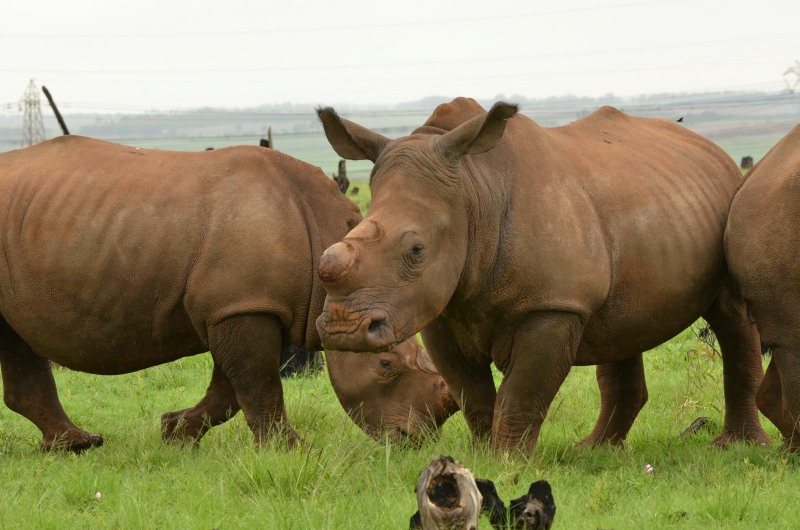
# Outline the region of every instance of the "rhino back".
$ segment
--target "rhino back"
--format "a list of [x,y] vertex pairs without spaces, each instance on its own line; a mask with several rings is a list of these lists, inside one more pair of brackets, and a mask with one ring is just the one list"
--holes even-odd
[[294,180],[315,181],[292,174],[282,156],[258,147],[191,153],[149,151],[77,137],[66,137],[0,156],[0,199],[6,207],[0,220],[0,309],[6,321],[37,353],[70,367],[97,373],[122,373],[207,350],[205,329],[208,322],[238,312],[274,312],[299,337],[305,333],[312,274],[307,209],[295,199]]
[[474,157],[474,165],[489,169],[490,179],[504,181],[507,188],[498,255],[492,262],[503,267],[491,292],[517,313],[543,309],[574,311],[589,319],[578,361],[588,364],[656,346],[684,328],[710,305],[717,293],[724,269],[722,241],[729,203],[741,177],[734,163],[720,148],[677,125],[663,120],[630,117],[612,108],[604,108],[570,125],[546,130],[522,115],[509,120],[504,138],[495,150]]

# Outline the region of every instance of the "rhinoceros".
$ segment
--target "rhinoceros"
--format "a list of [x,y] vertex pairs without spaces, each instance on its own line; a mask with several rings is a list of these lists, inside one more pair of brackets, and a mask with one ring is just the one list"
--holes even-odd
[[[726,409],[724,429],[714,443],[724,445],[733,440],[767,441],[755,407],[755,393],[762,376],[757,332],[727,280],[722,241],[729,204],[742,177],[732,160],[717,146],[673,122],[633,117],[607,106],[566,126],[545,129],[519,113],[515,105],[499,102],[487,113],[475,100],[460,98],[438,107],[425,124],[406,137],[390,139],[340,117],[330,108],[317,109],[327,137],[336,152],[346,158],[372,160],[372,201],[366,216],[342,241],[326,249],[317,271],[329,292],[317,324],[325,348],[378,352],[420,331],[432,360],[446,380],[475,437],[490,436],[492,447],[533,450],[549,405],[573,365],[596,365],[601,397],[600,417],[584,444],[621,443],[648,397],[641,354],[674,336],[702,316],[707,319],[723,347]],[[491,362],[504,374],[498,391],[493,384]]]
[[731,273],[760,331],[762,341],[773,353],[757,398],[758,408],[779,428],[789,450],[800,450],[800,125],[798,125],[767,153],[751,170],[733,199],[725,234],[725,250]]
[[[359,211],[319,169],[271,149],[243,146],[196,153],[147,150],[71,135],[0,155],[0,201],[4,205],[0,227],[0,352],[5,404],[27,418],[43,432],[42,447],[80,450],[103,443],[101,437],[73,425],[59,402],[49,361],[80,371],[98,374],[127,373],[211,350],[213,372],[205,397],[192,408],[163,414],[162,431],[166,441],[198,441],[210,427],[223,423],[241,408],[258,444],[278,432],[292,444],[299,440],[286,417],[279,371],[281,347],[292,344],[313,350],[321,347],[315,325],[326,294],[315,273],[321,251],[343,237],[361,218]],[[379,356],[328,351],[330,375],[348,382],[335,387],[355,420],[372,434],[403,432],[413,436],[431,422],[437,426],[454,410],[445,384],[415,340],[392,346]],[[374,412],[365,416],[359,410],[364,399]]]

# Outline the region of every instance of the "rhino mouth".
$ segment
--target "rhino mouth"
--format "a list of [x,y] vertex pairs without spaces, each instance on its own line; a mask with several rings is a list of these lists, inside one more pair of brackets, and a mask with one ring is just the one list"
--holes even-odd
[[360,315],[358,321],[334,319],[330,311],[325,311],[318,317],[316,322],[321,341],[324,348],[333,350],[377,353],[388,350],[400,343],[405,338],[399,338],[387,313],[380,310],[376,310]]

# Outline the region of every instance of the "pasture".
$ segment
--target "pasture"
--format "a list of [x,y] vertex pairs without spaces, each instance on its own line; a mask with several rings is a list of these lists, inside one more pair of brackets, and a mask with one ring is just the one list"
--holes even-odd
[[[210,356],[204,355],[123,376],[96,376],[59,369],[55,373],[64,407],[79,426],[105,435],[105,445],[80,455],[39,452],[40,433],[31,423],[4,407],[0,408],[0,528],[144,528],[403,529],[417,506],[413,489],[419,472],[434,457],[444,453],[461,461],[479,477],[492,478],[505,501],[524,493],[531,482],[545,477],[552,485],[557,506],[555,528],[793,528],[800,519],[800,458],[780,452],[777,432],[767,420],[763,422],[774,442],[770,447],[736,446],[725,452],[708,446],[723,419],[722,367],[691,329],[644,356],[650,399],[637,420],[624,448],[585,449],[574,444],[592,428],[600,404],[592,366],[574,368],[552,405],[534,455],[494,454],[482,446],[474,447],[460,413],[450,419],[439,436],[432,436],[419,447],[407,447],[371,440],[349,421],[337,402],[325,372],[284,381],[289,419],[308,444],[301,450],[287,450],[278,442],[256,451],[242,414],[209,432],[197,448],[162,445],[158,425],[161,412],[192,406],[205,392],[211,369]],[[709,417],[716,427],[689,437],[679,435],[699,416]],[[648,463],[656,470],[651,475],[644,472]]]

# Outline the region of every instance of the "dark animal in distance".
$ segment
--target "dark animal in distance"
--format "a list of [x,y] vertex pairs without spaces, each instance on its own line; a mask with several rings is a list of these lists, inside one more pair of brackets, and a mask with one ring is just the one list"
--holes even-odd
[[315,372],[322,368],[323,364],[322,355],[320,351],[310,351],[304,348],[290,344],[290,345],[281,348],[280,367],[280,377],[290,377]]

